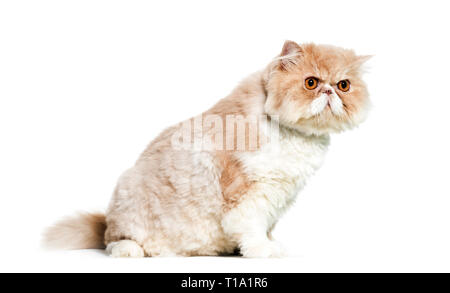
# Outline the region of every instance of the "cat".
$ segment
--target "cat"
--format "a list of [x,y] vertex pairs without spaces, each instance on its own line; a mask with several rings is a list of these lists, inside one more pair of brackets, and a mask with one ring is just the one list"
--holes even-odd
[[110,256],[117,257],[227,255],[238,252],[245,257],[280,257],[285,255],[284,248],[272,238],[272,231],[281,215],[290,207],[310,176],[321,166],[328,147],[330,134],[353,128],[365,120],[370,104],[367,87],[362,79],[363,65],[371,56],[358,56],[351,50],[328,45],[302,44],[286,40],[281,52],[266,68],[247,77],[230,94],[204,113],[167,129],[151,142],[132,168],[126,171],[119,179],[106,214],[84,213],[61,221],[46,231],[44,240],[49,247],[73,249],[104,248]]

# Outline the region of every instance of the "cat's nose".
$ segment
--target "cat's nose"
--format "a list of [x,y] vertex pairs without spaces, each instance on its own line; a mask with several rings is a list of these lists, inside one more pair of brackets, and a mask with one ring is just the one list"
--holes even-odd
[[321,93],[323,93],[328,95],[332,95],[333,92],[331,88],[325,87],[321,89]]

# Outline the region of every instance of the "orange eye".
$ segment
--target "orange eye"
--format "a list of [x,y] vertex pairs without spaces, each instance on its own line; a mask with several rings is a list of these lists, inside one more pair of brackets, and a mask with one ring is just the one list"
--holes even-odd
[[318,84],[318,79],[313,77],[312,77],[305,79],[305,86],[308,90],[312,90],[316,88],[317,88]]
[[348,80],[344,80],[340,81],[337,85],[339,90],[344,91],[342,92],[347,92],[350,88],[350,81]]

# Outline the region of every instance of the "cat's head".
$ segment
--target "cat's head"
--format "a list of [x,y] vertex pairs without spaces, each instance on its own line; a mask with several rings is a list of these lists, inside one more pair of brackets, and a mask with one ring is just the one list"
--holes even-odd
[[296,129],[307,134],[314,134],[318,135],[350,129],[362,122],[366,116],[370,103],[366,86],[362,79],[362,65],[370,57],[357,55],[351,50],[325,45],[306,44],[300,45],[288,40],[284,45],[281,54],[268,67],[265,78],[266,83],[267,99],[265,103],[265,112],[271,116],[278,117],[280,124]]

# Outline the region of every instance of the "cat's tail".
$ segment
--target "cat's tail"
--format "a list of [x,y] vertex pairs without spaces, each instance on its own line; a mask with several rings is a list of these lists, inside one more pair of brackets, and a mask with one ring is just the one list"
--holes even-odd
[[88,249],[93,248],[100,249],[105,248],[104,241],[104,236],[106,228],[106,222],[105,215],[100,213],[78,213],[77,215],[63,219],[47,229],[44,233],[43,245],[47,248],[54,249]]

